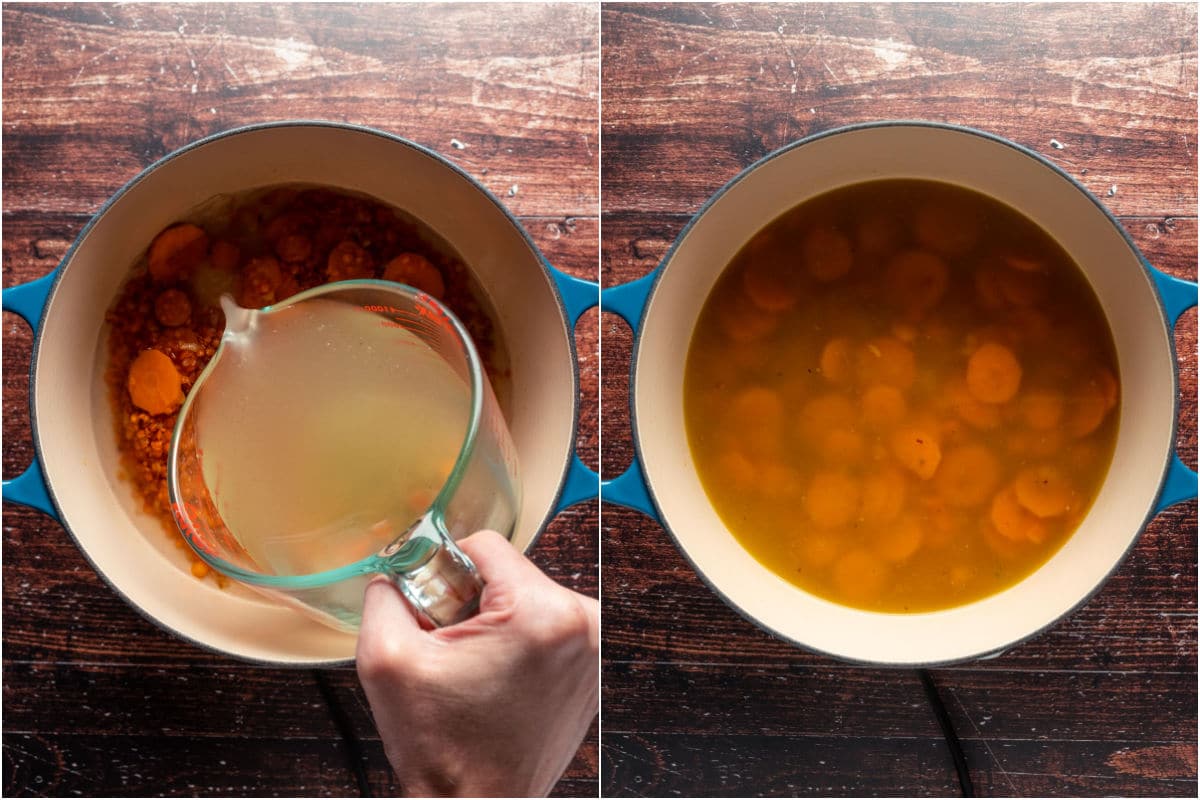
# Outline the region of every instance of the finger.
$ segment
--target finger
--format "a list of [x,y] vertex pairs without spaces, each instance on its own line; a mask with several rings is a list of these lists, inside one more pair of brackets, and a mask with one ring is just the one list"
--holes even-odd
[[379,576],[369,582],[365,590],[362,617],[356,651],[356,659],[360,665],[391,661],[397,657],[407,658],[419,650],[423,633],[417,618],[398,588],[387,578]]
[[484,584],[479,611],[500,610],[514,607],[518,596],[544,582],[552,582],[527,558],[502,536],[494,531],[484,530],[471,535],[457,542],[460,548],[472,559]]
[[485,584],[496,584],[506,586],[516,586],[525,581],[546,579],[542,572],[504,537],[492,530],[483,530],[475,533],[457,542],[458,546],[471,558]]

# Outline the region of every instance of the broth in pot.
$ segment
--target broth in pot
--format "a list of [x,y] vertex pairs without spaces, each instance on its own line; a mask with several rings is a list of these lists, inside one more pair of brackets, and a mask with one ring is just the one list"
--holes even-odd
[[1019,212],[973,190],[924,179],[887,179],[845,186],[812,198],[773,220],[744,245],[717,281],[697,320],[685,366],[684,415],[691,453],[703,487],[725,525],[757,560],[798,587],[839,604],[880,612],[924,612],[959,606],[1002,591],[1032,573],[1062,545],[1082,521],[1105,479],[1116,441],[1120,388],[1115,346],[1100,304],[1080,269],[1056,241]]

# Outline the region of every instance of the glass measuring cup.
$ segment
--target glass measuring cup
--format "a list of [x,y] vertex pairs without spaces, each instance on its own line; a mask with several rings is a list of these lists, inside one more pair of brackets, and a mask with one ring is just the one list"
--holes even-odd
[[519,510],[520,488],[515,449],[476,350],[461,322],[433,297],[406,286],[377,280],[353,280],[323,285],[261,310],[245,309],[222,297],[227,326],[217,351],[188,394],[175,427],[168,463],[168,489],[172,512],[187,542],[211,568],[340,628],[354,631],[360,622],[364,587],[376,573],[390,576],[416,610],[435,625],[453,624],[475,612],[482,586],[472,564],[453,541],[485,527],[510,537]]

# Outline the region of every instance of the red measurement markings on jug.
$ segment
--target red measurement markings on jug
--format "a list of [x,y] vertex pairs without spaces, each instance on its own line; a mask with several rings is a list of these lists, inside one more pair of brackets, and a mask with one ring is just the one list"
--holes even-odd
[[211,555],[217,555],[216,550],[212,542],[203,534],[193,520],[199,517],[201,513],[200,509],[191,502],[171,502],[171,510],[180,528],[194,546]]
[[431,322],[435,325],[453,333],[453,326],[447,314],[438,306],[433,303],[431,296],[425,293],[419,293],[417,297],[421,302],[415,306],[415,315],[410,311],[387,305],[362,305],[363,310],[374,313],[391,315],[391,319],[383,319],[380,324],[384,327],[403,328],[409,328]]

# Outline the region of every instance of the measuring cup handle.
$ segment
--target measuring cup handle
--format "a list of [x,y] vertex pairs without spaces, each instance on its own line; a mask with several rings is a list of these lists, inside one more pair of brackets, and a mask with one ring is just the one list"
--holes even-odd
[[438,628],[464,621],[477,612],[483,588],[483,584],[472,561],[439,526],[427,521],[402,545],[386,559],[388,576],[416,611]]

